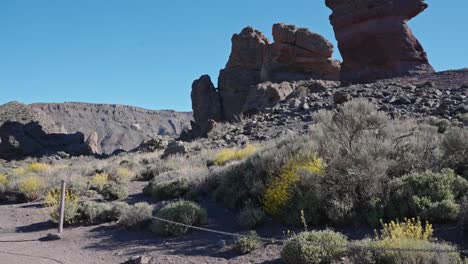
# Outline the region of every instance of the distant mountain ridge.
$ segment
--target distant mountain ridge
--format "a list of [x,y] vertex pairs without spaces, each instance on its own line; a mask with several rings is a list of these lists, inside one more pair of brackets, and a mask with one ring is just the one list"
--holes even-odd
[[0,106],[0,124],[9,121],[16,121],[22,123],[27,123],[31,121],[38,121],[48,133],[69,133],[82,132],[86,137],[95,132],[98,134],[100,151],[104,153],[110,153],[117,149],[129,150],[135,148],[144,140],[157,135],[167,135],[175,137],[179,135],[184,129],[189,128],[192,117],[192,112],[179,112],[171,110],[152,110],[131,106],[112,104],[97,104],[76,102],[54,103],[34,103],[29,105],[14,101]]

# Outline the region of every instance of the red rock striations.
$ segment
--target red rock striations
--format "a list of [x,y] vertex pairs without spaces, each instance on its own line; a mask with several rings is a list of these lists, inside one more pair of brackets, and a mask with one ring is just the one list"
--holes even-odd
[[329,19],[334,29],[339,49],[343,59],[341,70],[341,82],[371,82],[375,80],[400,76],[433,72],[434,70],[428,61],[427,54],[406,23],[426,9],[428,5],[422,0],[326,0],[326,5],[333,11]]

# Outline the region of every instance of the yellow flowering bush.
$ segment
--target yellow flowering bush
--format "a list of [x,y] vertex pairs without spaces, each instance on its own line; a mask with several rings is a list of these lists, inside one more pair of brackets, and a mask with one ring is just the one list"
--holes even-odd
[[[461,263],[461,259],[454,246],[444,243],[438,243],[433,240],[433,226],[427,222],[424,226],[420,220],[415,218],[407,219],[405,218],[404,222],[392,221],[386,224],[382,224],[383,228],[377,236],[376,240],[369,242],[371,247],[392,249],[396,248],[407,249],[416,249],[427,250],[427,252],[417,251],[410,251],[378,250],[373,252],[378,263]],[[436,252],[441,250],[450,252]]]
[[9,181],[7,175],[5,174],[0,173],[0,185],[6,186],[6,184],[7,186]]
[[[60,206],[61,190],[59,189],[55,189],[48,192],[44,199],[44,206],[49,207],[51,220],[56,223],[58,222],[60,217],[59,206]],[[70,190],[66,190],[65,195],[64,219],[66,223],[73,223],[78,213],[79,204],[78,203],[78,197]]]
[[409,219],[405,218],[403,222],[396,221],[392,221],[389,223],[382,223],[383,228],[378,235],[377,233],[378,238],[383,241],[402,240],[406,239],[415,240],[431,240],[433,233],[433,229],[432,225],[427,221],[424,228],[419,218],[417,219],[413,218]]
[[121,183],[125,183],[125,184],[131,181],[136,175],[136,173],[128,169],[128,168],[121,167],[119,168],[118,168],[114,176],[113,177],[116,182]]
[[27,173],[28,172],[26,168],[22,167],[18,167],[13,169],[13,173],[17,175],[23,175]]
[[40,198],[42,194],[43,188],[45,188],[46,183],[45,182],[41,177],[37,176],[27,176],[29,177],[22,178],[18,183],[18,188],[21,193],[25,196],[27,200],[34,200]]
[[250,156],[256,152],[256,148],[252,145],[248,145],[244,148],[240,149],[226,149],[222,150],[218,153],[213,161],[214,164],[217,165],[221,166],[226,164],[232,161],[241,160],[249,156]]
[[46,171],[50,170],[51,166],[45,163],[36,162],[34,162],[27,165],[27,171],[37,173]]
[[108,183],[109,179],[109,175],[105,173],[97,173],[92,179],[90,183],[92,188],[94,188],[99,191],[102,191],[103,187]]
[[291,197],[293,188],[300,180],[299,172],[302,171],[315,174],[324,175],[326,166],[322,159],[315,156],[307,156],[303,158],[294,159],[285,165],[281,170],[278,177],[267,189],[264,195],[263,202],[266,212],[275,215],[287,204]]

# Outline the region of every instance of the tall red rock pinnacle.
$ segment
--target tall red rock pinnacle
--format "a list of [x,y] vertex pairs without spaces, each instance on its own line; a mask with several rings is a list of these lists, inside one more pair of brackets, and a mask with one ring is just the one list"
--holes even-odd
[[333,11],[330,17],[343,61],[341,69],[341,81],[346,82],[368,82],[380,79],[406,75],[426,73],[434,71],[423,48],[412,32],[406,22],[425,10],[429,6],[422,0],[326,0],[326,5]]

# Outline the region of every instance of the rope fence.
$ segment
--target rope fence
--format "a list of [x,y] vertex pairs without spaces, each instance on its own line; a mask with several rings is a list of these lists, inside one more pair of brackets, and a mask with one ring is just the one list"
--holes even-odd
[[[349,243],[343,248],[350,249],[361,249],[365,250],[386,251],[414,252],[439,253],[457,253],[468,254],[468,250],[454,250],[432,249],[410,248],[403,248],[393,247],[389,248],[369,246],[360,246],[350,243]],[[238,238],[245,238],[250,236],[246,235],[217,230],[195,226],[177,222],[157,217],[152,217],[153,219],[171,224],[177,225],[196,230],[218,234]],[[262,241],[272,243],[278,243],[282,244],[286,243],[289,239],[281,239],[260,237],[258,238]],[[306,242],[313,246],[321,247],[325,244],[309,241]]]
[[[347,249],[355,249],[379,251],[388,251],[409,252],[442,253],[460,253],[464,255],[468,255],[468,250],[466,249],[455,250],[435,249],[409,248],[385,247],[363,246],[349,243],[343,247]],[[250,236],[243,234],[229,232],[225,231],[190,225],[158,217],[153,216],[152,219],[170,224],[176,225],[195,230],[226,236],[237,238],[245,238]],[[268,238],[264,237],[259,237],[260,240],[267,243],[284,244],[290,239]],[[64,195],[67,181],[63,181],[60,183],[56,183],[40,189],[37,191],[51,190],[55,187],[60,186],[62,187],[62,193]],[[4,229],[0,228],[0,234],[11,234],[18,233],[16,229]],[[325,244],[309,241],[306,242],[309,244],[319,247],[323,247]],[[63,229],[63,223],[59,223],[59,234]],[[28,204],[39,201],[43,198],[39,198],[33,201]],[[61,197],[61,201],[65,201],[65,197]],[[18,242],[27,242],[27,240],[23,241],[15,241]],[[0,241],[1,242],[14,242],[12,241]],[[64,203],[60,205],[64,208]],[[5,254],[8,252],[0,252]]]

